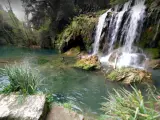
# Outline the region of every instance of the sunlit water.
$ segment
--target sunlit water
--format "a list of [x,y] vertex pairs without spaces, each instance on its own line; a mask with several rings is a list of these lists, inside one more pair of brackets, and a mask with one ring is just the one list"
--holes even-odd
[[[57,102],[71,102],[76,105],[73,107],[80,112],[86,113],[97,114],[101,113],[100,109],[101,105],[100,104],[105,101],[103,97],[106,97],[109,91],[110,91],[114,88],[119,88],[121,85],[106,81],[102,74],[98,72],[88,72],[77,69],[70,67],[63,68],[57,67],[56,63],[55,66],[49,65],[50,66],[41,65],[46,68],[41,71],[41,73],[42,77],[46,78],[43,84],[40,88],[40,92],[41,91],[52,94]],[[29,59],[31,59],[35,62],[36,56],[49,59],[55,60],[61,55],[57,55],[57,52],[56,52],[52,50],[36,50],[23,48],[7,47],[2,47],[4,48],[0,48],[0,61],[7,61],[10,63],[14,63],[15,61],[19,62],[25,60],[30,60],[31,64],[33,64],[31,60]],[[4,77],[0,77],[1,84],[0,88],[1,90],[3,86],[8,84],[7,79],[7,77],[2,76]],[[67,57],[65,61],[70,62],[74,62],[73,58]],[[7,63],[1,63],[1,67],[2,67]]]
[[[47,67],[42,70],[40,68],[43,77],[46,78],[39,90],[48,93],[52,94],[54,97],[55,101],[60,102],[70,102],[70,101],[75,105],[74,107],[77,111],[85,113],[98,115],[101,113],[100,109],[101,105],[100,104],[105,101],[103,97],[107,97],[108,92],[111,92],[113,88],[117,89],[121,87],[122,87],[122,85],[121,85],[117,83],[107,81],[103,76],[103,74],[98,72],[88,72],[76,69],[69,67],[56,67],[58,66],[53,64],[51,65],[42,65],[43,67]],[[4,48],[0,48],[0,61],[4,60],[8,60],[10,64],[14,61],[18,61],[32,58],[34,62],[37,59],[36,56],[40,56],[40,57],[56,61],[59,56],[56,51],[50,50],[37,50],[22,48],[6,47]],[[8,78],[4,76],[0,77],[0,89],[1,89],[6,85],[8,84],[7,79]],[[158,80],[160,77],[159,75],[160,71],[156,71],[153,73],[155,80],[156,78],[155,84],[156,82],[157,87],[160,86],[160,82]],[[67,57],[65,59],[65,64],[69,64],[72,62],[74,62],[73,58]],[[1,63],[1,67],[3,67],[5,63],[3,63],[3,66]],[[129,88],[129,86],[123,86],[124,87]],[[32,65],[32,61],[30,61],[31,63]]]

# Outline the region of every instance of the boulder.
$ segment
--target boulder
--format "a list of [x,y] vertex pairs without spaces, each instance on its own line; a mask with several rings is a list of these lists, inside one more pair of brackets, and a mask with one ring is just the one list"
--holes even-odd
[[65,55],[70,56],[77,56],[80,52],[80,47],[74,47],[76,48],[72,48],[68,51],[64,53]]
[[132,68],[121,68],[113,70],[112,71],[106,74],[106,78],[112,81],[122,82],[126,84],[136,83],[147,82],[152,82],[152,80],[151,73],[147,72],[148,71]]
[[47,117],[47,120],[84,120],[84,116],[76,113],[77,112],[72,111],[61,106],[54,105],[51,110]]
[[45,117],[47,110],[45,95],[35,95],[25,96],[10,94],[12,95],[0,95],[0,120],[44,120],[46,116]]
[[86,70],[96,70],[100,69],[100,63],[97,56],[89,55],[82,55],[84,56],[79,56],[79,59],[74,66],[74,67]]
[[146,61],[146,64],[148,68],[156,69],[160,69],[160,59],[156,59],[158,60],[152,60]]

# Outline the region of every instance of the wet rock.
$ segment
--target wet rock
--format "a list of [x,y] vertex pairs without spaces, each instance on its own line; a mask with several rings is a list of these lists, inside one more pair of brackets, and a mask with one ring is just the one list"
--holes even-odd
[[160,59],[156,59],[158,60],[150,60],[146,62],[146,66],[149,68],[154,69],[160,69]]
[[39,120],[44,119],[47,111],[45,95],[39,95],[25,96],[15,95],[11,94],[13,95],[0,95],[0,120]]
[[78,56],[76,55],[80,54],[80,47],[74,47],[76,48],[72,48],[68,51],[64,53],[65,55],[70,56]]
[[111,72],[106,74],[106,78],[113,81],[122,82],[126,84],[136,83],[147,82],[152,82],[151,73],[147,72],[148,71],[132,68],[119,68],[121,69],[116,69],[111,71]]
[[87,55],[82,55],[84,56],[79,56],[79,59],[74,66],[74,67],[86,70],[95,70],[100,69],[100,63],[97,56]]
[[58,106],[54,105],[51,110],[47,117],[47,120],[84,120],[84,116],[76,113],[76,112],[71,111],[61,106]]

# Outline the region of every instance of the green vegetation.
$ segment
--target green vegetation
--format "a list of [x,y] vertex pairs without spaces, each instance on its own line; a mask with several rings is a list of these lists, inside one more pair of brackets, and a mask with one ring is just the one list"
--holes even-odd
[[15,15],[11,9],[7,11],[7,12],[2,9],[1,11],[0,9],[0,32],[1,30],[0,35],[0,45],[10,45],[25,46],[29,47],[31,45],[37,45],[38,43],[36,36],[37,38],[37,32],[32,30],[31,29],[30,27],[25,24],[27,23],[24,23],[18,20]]
[[160,56],[160,50],[157,48],[149,48],[144,50],[154,59],[159,58]]
[[72,110],[73,104],[70,102],[66,103],[63,103],[62,105],[63,107],[68,109],[71,110]]
[[122,4],[128,1],[129,0],[110,0],[110,5],[112,5],[113,6],[118,4]]
[[49,62],[50,60],[47,59],[43,57],[38,57],[37,60],[33,61],[33,62],[38,64],[39,65],[43,65]]
[[156,98],[153,92],[148,94],[146,96],[148,95],[149,98],[147,99],[145,99],[140,90],[138,90],[132,87],[133,89],[133,91],[131,92],[127,90],[123,89],[119,90],[114,90],[114,93],[110,93],[109,96],[109,97],[106,102],[102,104],[102,109],[108,117],[113,119],[128,120],[156,120],[160,119],[160,110],[158,106],[160,106],[160,100]]
[[144,70],[141,70],[133,68],[127,68],[123,67],[125,68],[121,68],[113,70],[110,72],[106,74],[106,78],[112,81],[122,82],[126,84],[136,83],[139,82],[137,83],[145,82],[149,82],[153,81],[151,79],[151,74],[148,72]]
[[81,37],[78,39],[82,39],[82,41],[80,42],[84,43],[86,49],[89,49],[91,44],[92,34],[94,28],[97,22],[97,17],[95,17],[87,15],[81,15],[79,16],[74,18],[71,24],[67,26],[65,30],[60,34],[59,34],[58,38],[57,43],[56,43],[60,50],[65,46],[66,43],[66,45],[71,41],[75,41],[79,38],[76,37]]
[[96,70],[100,69],[100,64],[98,60],[97,56],[84,56],[84,58],[81,58],[79,61],[78,59],[74,66],[76,68],[78,68],[89,71],[92,70]]
[[1,70],[1,75],[6,76],[8,76],[10,83],[10,85],[3,89],[5,90],[1,91],[5,93],[16,92],[20,92],[20,94],[34,94],[38,91],[38,87],[41,83],[43,79],[43,78],[40,77],[39,71],[34,68],[31,68],[29,64],[27,63],[23,63],[19,64],[15,63],[14,65],[8,65],[4,67],[6,68],[2,69]]

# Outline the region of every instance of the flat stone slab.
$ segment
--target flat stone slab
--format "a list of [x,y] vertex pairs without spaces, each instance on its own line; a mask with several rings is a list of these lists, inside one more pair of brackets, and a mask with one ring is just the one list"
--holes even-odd
[[0,120],[38,120],[42,119],[42,116],[45,116],[46,102],[45,95],[37,95],[25,96],[15,95],[11,94],[13,95],[0,95]]
[[83,115],[78,114],[75,112],[67,109],[61,106],[54,105],[51,110],[49,114],[48,115],[47,120],[84,120],[84,119]]

